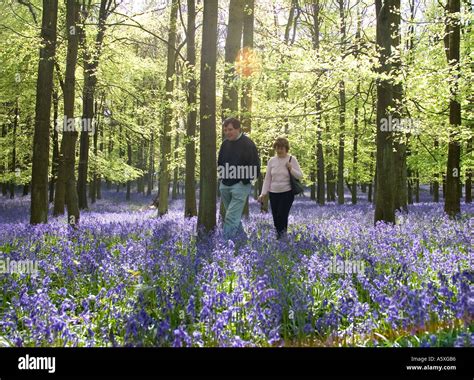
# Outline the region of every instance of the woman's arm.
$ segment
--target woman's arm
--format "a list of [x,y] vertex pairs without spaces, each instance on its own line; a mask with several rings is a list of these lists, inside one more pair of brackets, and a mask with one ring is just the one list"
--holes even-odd
[[292,158],[291,162],[289,162],[291,166],[291,173],[295,178],[300,179],[303,177],[303,174],[300,167],[296,157],[292,156]]
[[261,194],[262,196],[267,194],[269,191],[272,179],[271,173],[270,160],[267,163],[267,167],[264,182],[262,188]]

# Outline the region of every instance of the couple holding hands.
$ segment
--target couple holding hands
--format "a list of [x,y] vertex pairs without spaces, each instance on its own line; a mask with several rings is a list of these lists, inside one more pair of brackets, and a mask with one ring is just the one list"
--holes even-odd
[[[218,174],[220,181],[219,189],[225,210],[225,214],[223,228],[224,238],[233,239],[244,233],[241,220],[246,201],[251,191],[251,181],[257,179],[260,174],[260,160],[257,149],[254,143],[241,129],[241,122],[235,118],[228,118],[223,123],[223,129],[225,138],[220,147],[218,158]],[[258,198],[258,202],[263,202],[265,196],[269,196],[273,219],[278,239],[286,239],[289,213],[294,200],[294,195],[302,190],[301,185],[295,185],[295,181],[299,180],[303,175],[298,162],[294,156],[289,155],[289,143],[286,138],[278,137],[272,146],[277,154],[268,161],[266,173],[261,193]]]

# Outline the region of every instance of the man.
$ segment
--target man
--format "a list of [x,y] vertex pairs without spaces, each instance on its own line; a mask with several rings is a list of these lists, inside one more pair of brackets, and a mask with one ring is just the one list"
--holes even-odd
[[225,209],[225,214],[223,230],[224,238],[228,239],[232,239],[236,237],[240,234],[244,234],[241,219],[246,202],[251,190],[251,181],[256,179],[260,174],[260,161],[256,146],[252,140],[241,131],[241,125],[239,120],[234,118],[228,118],[223,123],[223,127],[225,138],[221,145],[218,158],[218,175],[221,180],[219,188],[221,196]]

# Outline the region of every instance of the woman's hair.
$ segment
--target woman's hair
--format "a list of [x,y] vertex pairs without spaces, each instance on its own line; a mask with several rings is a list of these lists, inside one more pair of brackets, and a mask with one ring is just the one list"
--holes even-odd
[[278,148],[276,147],[281,147],[285,148],[288,153],[289,149],[289,143],[287,139],[283,137],[280,137],[276,139],[273,145],[273,148],[276,149]]

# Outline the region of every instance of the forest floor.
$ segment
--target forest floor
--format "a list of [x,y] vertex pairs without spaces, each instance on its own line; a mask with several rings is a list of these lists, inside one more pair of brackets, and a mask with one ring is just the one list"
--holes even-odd
[[[29,226],[29,197],[0,198],[0,346],[397,346],[474,346],[474,283],[472,238],[474,206],[462,204],[462,216],[454,221],[444,216],[443,203],[430,203],[427,191],[422,192],[421,203],[410,205],[408,214],[398,214],[397,226],[373,225],[373,206],[361,198],[360,204],[339,206],[331,203],[321,208],[307,197],[298,197],[291,211],[288,241],[276,241],[270,213],[262,214],[254,200],[250,201],[250,217],[244,223],[249,239],[236,245],[222,238],[220,229],[206,241],[197,242],[195,236],[196,218],[183,219],[184,200],[180,198],[171,202],[168,214],[158,219],[155,210],[150,208],[151,198],[135,194],[127,203],[123,192],[103,190],[103,198],[81,214],[80,226],[75,230],[67,226],[65,217],[51,218],[48,225]],[[28,260],[36,265],[32,273],[19,273],[13,269]]]

